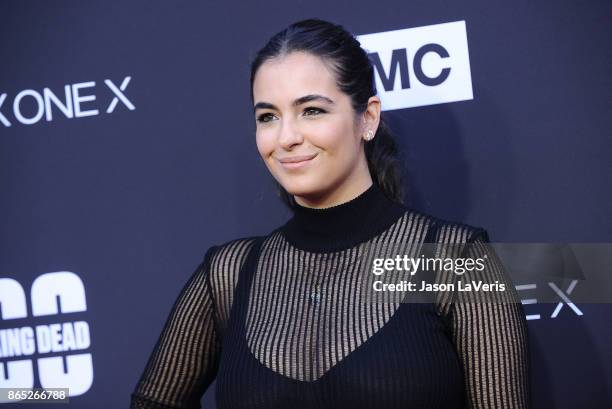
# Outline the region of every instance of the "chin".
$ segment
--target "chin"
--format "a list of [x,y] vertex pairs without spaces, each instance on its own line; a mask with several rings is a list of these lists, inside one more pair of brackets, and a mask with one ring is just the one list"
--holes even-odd
[[323,182],[310,180],[300,180],[301,178],[293,177],[289,177],[290,180],[284,180],[281,184],[283,187],[289,194],[299,196],[306,196],[316,195],[325,189],[325,185]]

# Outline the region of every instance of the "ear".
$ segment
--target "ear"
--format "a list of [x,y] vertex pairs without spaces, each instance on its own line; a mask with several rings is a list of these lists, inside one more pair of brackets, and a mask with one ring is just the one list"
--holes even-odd
[[381,102],[379,96],[373,96],[369,98],[367,107],[365,111],[362,115],[361,132],[362,135],[366,133],[368,130],[372,130],[375,135],[380,122],[381,108]]

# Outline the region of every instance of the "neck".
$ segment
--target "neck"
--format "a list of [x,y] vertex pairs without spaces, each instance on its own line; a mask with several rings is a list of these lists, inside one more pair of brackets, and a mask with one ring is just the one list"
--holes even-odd
[[307,251],[318,252],[338,251],[352,247],[381,233],[395,222],[407,210],[404,206],[387,198],[378,184],[374,182],[371,186],[361,193],[349,200],[334,206],[323,208],[316,208],[306,207],[296,203],[293,209],[293,216],[281,229],[284,236],[293,246]]

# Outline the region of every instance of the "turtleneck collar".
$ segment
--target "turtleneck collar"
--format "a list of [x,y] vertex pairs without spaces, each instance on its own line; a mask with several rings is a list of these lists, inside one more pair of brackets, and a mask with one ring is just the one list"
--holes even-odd
[[349,201],[330,207],[321,209],[305,207],[296,203],[293,209],[293,216],[286,224],[281,227],[281,231],[289,243],[298,248],[313,252],[331,252],[350,248],[379,234],[392,225],[406,211],[406,207],[387,198],[378,184],[374,182],[368,189]]

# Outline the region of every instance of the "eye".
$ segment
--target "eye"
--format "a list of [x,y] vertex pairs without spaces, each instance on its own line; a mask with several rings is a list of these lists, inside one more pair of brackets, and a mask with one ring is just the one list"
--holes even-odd
[[265,113],[257,117],[257,122],[264,123],[270,122],[266,120],[265,119],[271,116],[271,114],[269,113]]
[[[314,107],[309,107],[304,110],[305,113],[311,112],[315,112],[317,114],[326,112],[324,110]],[[314,116],[312,115],[305,115],[308,116]]]
[[[326,111],[322,109],[314,107],[309,107],[304,109],[305,115],[306,116],[317,116],[318,114],[325,113]],[[261,123],[265,123],[270,122],[270,120],[266,120],[273,115],[269,114],[271,113],[264,113],[257,117],[257,122]]]

